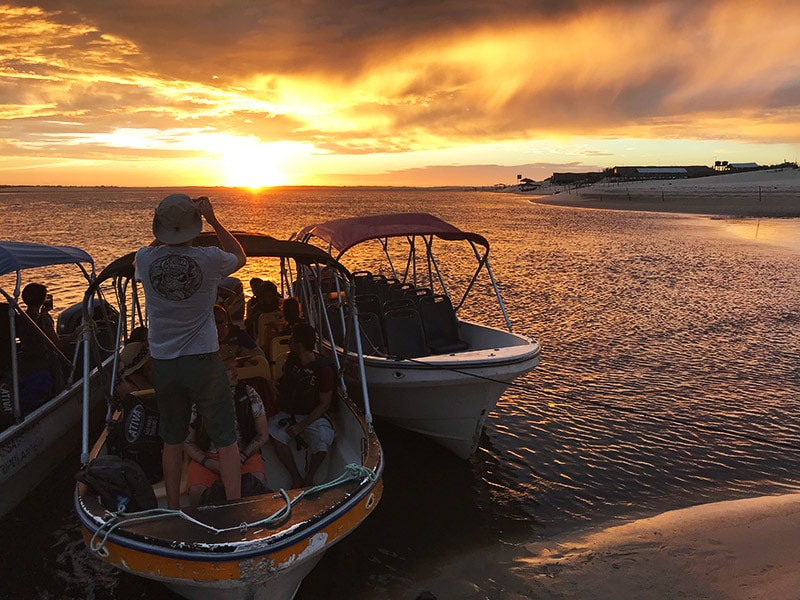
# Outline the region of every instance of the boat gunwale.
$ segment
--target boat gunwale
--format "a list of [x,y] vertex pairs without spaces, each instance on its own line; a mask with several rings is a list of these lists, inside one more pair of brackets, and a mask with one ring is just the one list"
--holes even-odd
[[[227,542],[217,545],[203,542],[205,548],[195,548],[191,550],[170,547],[130,537],[130,534],[112,532],[107,538],[107,542],[122,547],[156,556],[195,562],[207,562],[220,563],[257,558],[261,559],[269,555],[289,548],[312,536],[325,527],[334,523],[367,497],[377,486],[382,485],[383,457],[381,458],[378,477],[367,486],[362,482],[354,493],[308,527],[302,526],[309,521],[294,524],[295,531],[288,532],[284,529],[280,530],[281,537],[277,538],[274,545],[270,545],[269,536],[237,542]],[[84,533],[94,535],[100,528],[94,519],[86,515],[95,514],[87,509],[76,487],[75,496],[75,506],[80,505],[84,510],[77,511],[79,520],[86,531]],[[328,548],[327,543],[319,549]],[[120,527],[119,532],[126,531]]]

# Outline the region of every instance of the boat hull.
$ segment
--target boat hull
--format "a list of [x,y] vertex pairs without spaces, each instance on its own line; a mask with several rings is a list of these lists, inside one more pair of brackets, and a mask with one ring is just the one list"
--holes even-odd
[[[327,472],[311,495],[306,490],[282,488],[281,468],[271,448],[262,451],[271,487],[285,489],[287,496],[274,492],[217,505],[183,509],[182,516],[170,513],[153,520],[125,523],[105,537],[104,528],[109,515],[85,484],[78,483],[75,493],[75,506],[87,547],[95,549],[104,561],[132,574],[160,582],[189,600],[291,600],[304,579],[331,546],[340,541],[370,515],[382,496],[383,459],[380,444],[353,402],[341,400],[333,416],[337,437],[322,468]],[[326,486],[351,465],[361,465],[355,476],[336,485]],[[287,505],[287,498],[292,504],[290,516],[265,523],[266,516],[279,514]],[[105,439],[102,435],[92,452],[92,457],[103,453]],[[100,537],[104,537],[101,551],[97,547]]]
[[464,459],[473,455],[477,448],[482,429],[490,412],[511,382],[535,368],[539,361],[539,345],[529,338],[474,324],[462,324],[462,330],[474,340],[470,347],[476,347],[479,336],[490,337],[496,345],[482,349],[443,355],[437,355],[408,360],[396,360],[383,357],[365,356],[365,374],[373,414],[400,427],[424,435]]
[[[9,512],[29,494],[73,451],[79,447],[82,417],[83,380],[79,380],[44,405],[27,415],[23,421],[0,432],[0,488],[3,492],[0,496],[0,517]],[[105,410],[103,382],[107,381],[97,369],[90,376],[90,410],[95,411]],[[105,368],[109,368],[111,359],[105,362]]]
[[[371,513],[382,493],[381,480],[367,494],[361,494],[352,505],[343,506],[338,515],[327,519],[312,531],[306,531],[295,540],[284,544],[264,543],[262,549],[246,549],[247,544],[242,544],[242,553],[215,554],[211,552],[181,552],[179,548],[169,549],[146,544],[136,544],[121,538],[110,538],[104,547],[105,555],[103,560],[129,573],[158,581],[189,600],[289,600],[294,597],[303,580],[317,564],[327,550],[353,530]],[[83,536],[88,546],[91,542],[94,527],[84,527]],[[249,544],[257,548],[259,544]]]

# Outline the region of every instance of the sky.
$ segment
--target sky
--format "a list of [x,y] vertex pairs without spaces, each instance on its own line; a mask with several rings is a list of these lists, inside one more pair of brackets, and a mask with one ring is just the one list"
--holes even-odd
[[313,185],[485,186],[516,183],[519,175],[540,181],[555,172],[594,171],[620,165],[713,165],[716,160],[770,164],[800,160],[800,3],[795,0],[616,1],[570,0],[57,0],[0,2],[0,185],[236,186]]

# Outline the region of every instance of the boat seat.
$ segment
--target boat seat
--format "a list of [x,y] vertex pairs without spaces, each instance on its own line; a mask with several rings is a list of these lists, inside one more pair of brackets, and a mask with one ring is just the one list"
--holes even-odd
[[244,358],[237,368],[239,379],[245,382],[256,390],[261,397],[268,417],[272,416],[278,412],[277,405],[277,401],[274,394],[272,384],[273,374],[271,366],[266,357],[260,355]]
[[363,313],[374,313],[378,318],[382,325],[382,317],[384,313],[383,308],[383,302],[377,294],[357,295],[355,299],[359,315]]
[[[330,323],[333,336],[333,343],[338,346],[343,346],[344,342],[344,330],[341,318],[340,310],[338,305],[332,304],[326,308],[327,317]],[[326,339],[328,338],[327,327],[323,326],[320,330],[320,335]]]
[[469,347],[467,343],[460,339],[458,321],[449,298],[442,294],[434,294],[429,296],[425,296],[420,299],[420,314],[425,334],[426,343],[433,354],[444,354],[463,351]]
[[271,340],[281,331],[285,324],[281,311],[273,311],[259,315],[257,325],[257,332],[256,341],[259,347],[266,353],[269,349]]
[[421,299],[433,295],[433,292],[431,288],[423,287],[419,287],[414,289],[414,293],[413,298],[417,308],[418,310]]
[[401,308],[388,311],[384,316],[384,321],[386,333],[386,339],[387,353],[391,356],[406,358],[414,358],[424,356],[428,354],[423,327],[419,312],[411,308]]
[[379,274],[372,276],[372,282],[373,290],[371,293],[375,294],[379,297],[381,304],[390,299],[389,282],[384,275]]
[[[365,355],[384,355],[386,352],[386,348],[383,335],[381,319],[377,314],[370,312],[359,312],[358,316],[360,329],[362,350]],[[356,351],[355,345],[351,343],[350,351]]]
[[417,307],[413,299],[409,297],[400,297],[388,301],[383,304],[383,314],[392,310],[404,308],[409,308],[417,310]]
[[269,354],[270,358],[272,378],[275,382],[282,374],[283,366],[289,354],[289,342],[290,336],[285,335],[276,337],[272,341]]
[[367,270],[363,270],[359,271],[355,271],[353,275],[355,286],[355,295],[372,293],[372,273]]
[[389,289],[390,295],[389,300],[401,299],[414,293],[414,286],[409,283],[402,283],[398,282],[390,285]]

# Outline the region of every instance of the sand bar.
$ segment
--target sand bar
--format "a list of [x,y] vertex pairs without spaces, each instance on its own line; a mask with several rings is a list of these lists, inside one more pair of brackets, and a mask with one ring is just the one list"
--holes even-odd
[[464,600],[482,598],[513,600],[624,600],[669,600],[680,598],[695,600],[797,600],[800,596],[800,493],[712,503],[668,512],[653,517],[566,534],[520,546],[507,546],[476,552],[439,569],[431,576],[417,582],[418,588],[441,600]]
[[620,210],[632,210],[710,215],[733,217],[800,217],[800,169],[784,169],[731,174],[683,180],[663,180],[607,183],[603,182],[584,187],[550,186],[546,184],[532,192],[516,192],[529,196],[532,202],[563,206]]

